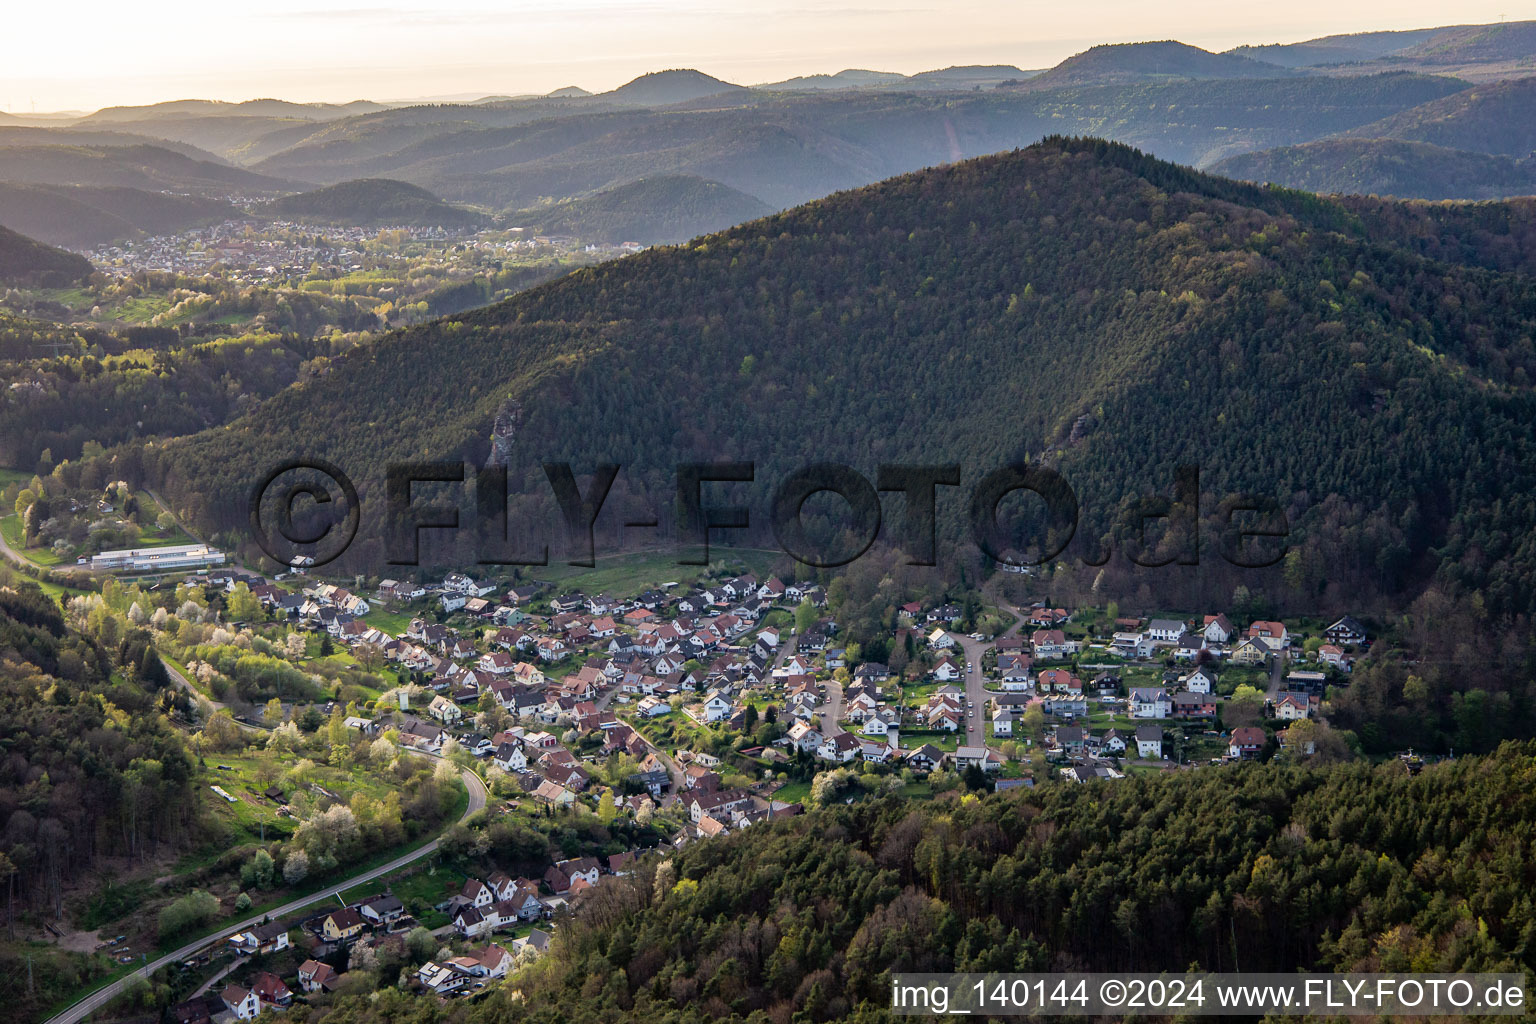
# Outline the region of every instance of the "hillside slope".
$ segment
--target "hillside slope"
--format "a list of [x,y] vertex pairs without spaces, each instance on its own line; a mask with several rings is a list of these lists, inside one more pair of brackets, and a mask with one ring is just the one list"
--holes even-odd
[[1408,142],[1391,139],[1331,139],[1235,156],[1213,165],[1213,172],[1247,180],[1270,183],[1321,193],[1375,194],[1403,198],[1477,200],[1536,194],[1536,160],[1515,161],[1506,156],[1452,149],[1420,142]]
[[[436,455],[486,460],[492,423],[509,400],[519,403],[512,480],[527,480],[542,459],[622,462],[629,492],[609,500],[614,517],[669,508],[679,460],[757,459],[759,482],[738,492],[761,509],[772,487],[806,452],[873,472],[875,462],[961,462],[970,481],[1007,461],[1045,459],[1058,465],[1077,491],[1084,517],[1077,539],[1091,555],[1131,496],[1166,490],[1178,464],[1199,463],[1208,494],[1267,493],[1290,509],[1294,544],[1314,546],[1341,585],[1389,591],[1414,584],[1475,538],[1481,556],[1454,569],[1495,608],[1530,608],[1536,584],[1536,406],[1529,383],[1536,370],[1531,210],[1509,209],[1504,224],[1439,222],[1435,210],[1377,204],[1368,217],[1340,204],[1204,176],[1104,142],[1050,140],[1028,150],[926,171],[837,196],[680,248],[592,267],[488,309],[409,330],[338,358],[330,375],[278,396],[247,420],[146,453],[148,473],[205,525],[243,523],[246,482],[277,456],[319,454],[346,468],[375,503],[387,461]],[[1462,239],[1464,265],[1432,263],[1413,247],[1437,233]],[[357,565],[383,564],[376,532],[347,552]],[[966,534],[958,498],[940,516],[945,536],[958,542]],[[1508,272],[1478,266],[1512,250],[1526,253]],[[1015,519],[1021,545],[1033,520]]]
[[131,189],[82,186],[19,185],[0,182],[0,223],[48,244],[84,248],[133,237],[139,234],[165,234],[242,215],[238,209],[226,201]]
[[44,244],[0,225],[0,284],[33,284],[54,287],[76,282],[90,275],[94,269],[91,263],[82,257]]
[[1389,117],[1345,132],[1344,138],[1392,139],[1426,143],[1457,150],[1502,155],[1521,160],[1536,153],[1536,76],[1477,86],[1400,112]]
[[512,224],[531,224],[546,234],[573,235],[583,240],[612,242],[637,241],[646,244],[676,243],[769,214],[773,210],[756,198],[719,183],[692,176],[665,176],[633,182],[587,197],[510,214],[507,218]]
[[379,225],[460,228],[474,227],[486,222],[484,215],[443,202],[427,190],[404,182],[385,179],[361,179],[338,184],[310,192],[280,198],[264,208],[265,212],[283,218],[324,223],[369,226]]
[[294,183],[223,164],[194,159],[168,149],[150,145],[114,146],[58,145],[0,147],[0,181],[54,185],[83,185],[208,193],[293,191]]

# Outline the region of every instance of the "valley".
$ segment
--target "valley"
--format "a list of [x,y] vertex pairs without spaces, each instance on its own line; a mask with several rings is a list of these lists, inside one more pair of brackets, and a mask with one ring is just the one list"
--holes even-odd
[[[719,61],[688,32],[655,44],[675,10],[614,4],[557,39],[562,10],[202,12],[197,28],[153,14],[106,50],[94,19],[59,32],[138,72],[100,109],[0,113],[0,991],[10,1019],[38,1024],[799,1024],[895,1020],[892,980],[903,973],[1533,975],[1536,664],[1536,21],[1508,21],[1274,40],[1249,11],[1199,21],[1199,38],[1148,33],[1120,15],[1049,43],[954,44],[971,11],[716,11],[694,19],[722,38],[755,23],[750,62]],[[207,98],[145,101],[145,64],[185,27],[175,83],[210,52],[229,56]],[[777,20],[844,25],[786,67]],[[933,37],[890,63],[876,23],[929,25]],[[277,68],[315,42],[330,39],[324,68]],[[343,91],[398,60],[372,99]]]

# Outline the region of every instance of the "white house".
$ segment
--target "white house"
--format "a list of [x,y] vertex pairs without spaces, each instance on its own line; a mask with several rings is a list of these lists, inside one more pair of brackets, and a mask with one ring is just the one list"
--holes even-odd
[[705,720],[711,723],[725,720],[731,716],[733,704],[716,690],[707,695],[703,703]]
[[859,755],[861,749],[859,740],[847,731],[841,731],[825,737],[817,750],[817,756],[824,760],[840,763],[846,763]]
[[494,763],[504,771],[510,772],[519,771],[526,768],[528,762],[526,754],[521,744],[510,742],[504,742],[498,747],[494,756]]
[[1171,709],[1171,701],[1165,689],[1160,687],[1137,687],[1130,690],[1129,700],[1132,717],[1147,719],[1165,719]]
[[255,992],[238,985],[232,984],[225,987],[221,993],[221,1000],[237,1020],[252,1020],[261,1013],[261,1003]]
[[1163,737],[1162,728],[1156,725],[1144,725],[1138,727],[1135,735],[1137,746],[1138,755],[1143,758],[1162,758],[1162,752],[1161,746]]
[[1185,625],[1182,621],[1167,619],[1152,619],[1146,630],[1146,634],[1155,641],[1164,642],[1173,642],[1178,640],[1185,630]]
[[1208,668],[1202,666],[1184,676],[1180,681],[1183,689],[1191,693],[1209,694],[1215,691],[1216,675]]
[[930,647],[940,650],[949,649],[956,645],[954,640],[942,627],[936,627],[928,637],[928,643]]
[[1214,644],[1225,644],[1231,637],[1235,631],[1231,623],[1224,614],[1205,615],[1202,633],[1208,642]]
[[463,709],[452,700],[442,695],[437,695],[432,700],[428,708],[429,714],[446,724],[455,724],[463,719]]

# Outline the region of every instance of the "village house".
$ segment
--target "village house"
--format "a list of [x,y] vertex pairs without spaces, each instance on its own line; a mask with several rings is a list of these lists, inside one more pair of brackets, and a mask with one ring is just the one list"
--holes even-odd
[[396,897],[391,894],[380,894],[360,903],[357,908],[362,917],[373,927],[387,927],[404,916],[405,909],[403,903]]
[[251,955],[277,952],[289,947],[289,927],[281,922],[270,922],[246,930],[230,937],[229,943],[240,955]]
[[1363,644],[1367,638],[1366,630],[1360,622],[1351,616],[1346,615],[1328,627],[1324,632],[1325,639],[1330,643],[1343,646]]
[[297,975],[301,990],[307,993],[333,989],[339,975],[330,965],[313,959],[308,959],[298,967]]
[[1286,692],[1278,695],[1273,705],[1276,718],[1285,721],[1308,718],[1310,711],[1310,699],[1306,694],[1291,692]]
[[907,752],[903,759],[904,763],[915,770],[926,772],[931,771],[942,763],[944,752],[939,748],[931,744],[925,744],[917,749]]
[[1246,635],[1250,638],[1259,638],[1265,640],[1272,650],[1282,650],[1288,646],[1290,641],[1288,631],[1283,623],[1275,621],[1255,620],[1250,626]]
[[1266,744],[1266,737],[1263,729],[1255,726],[1246,726],[1234,729],[1229,740],[1229,756],[1235,758],[1251,759],[1257,756]]
[[1004,764],[1004,758],[996,752],[982,746],[960,745],[950,757],[954,770],[962,772],[972,767],[978,767],[985,772],[1000,771]]
[[1211,694],[1180,691],[1172,695],[1172,712],[1174,717],[1187,719],[1192,718],[1214,718],[1217,710],[1215,698]]
[[251,990],[264,1007],[282,1008],[292,1004],[292,993],[283,981],[276,975],[270,972],[260,972],[252,979]]
[[366,925],[366,921],[357,909],[347,907],[329,913],[321,923],[320,934],[326,941],[334,943],[349,943],[362,933]]
[[1129,660],[1145,659],[1151,657],[1155,647],[1152,638],[1138,632],[1115,632],[1112,637],[1110,648],[1112,653]]
[[1231,653],[1230,660],[1233,664],[1249,666],[1261,665],[1265,663],[1272,652],[1268,642],[1260,637],[1247,637]]
[[1144,758],[1161,758],[1163,734],[1161,726],[1155,725],[1144,725],[1138,727],[1135,734],[1138,756]]
[[1036,660],[1051,660],[1069,657],[1077,646],[1067,640],[1063,631],[1059,629],[1044,629],[1033,632],[1031,636],[1031,644]]
[[1224,614],[1219,613],[1215,615],[1205,615],[1201,634],[1209,643],[1218,645],[1227,643],[1235,631],[1231,623]]
[[237,1020],[252,1020],[260,1014],[262,1008],[259,998],[254,991],[235,984],[230,984],[222,990],[220,997],[224,1005]]
[[1202,666],[1181,677],[1179,681],[1183,690],[1193,693],[1208,694],[1215,692],[1216,686],[1216,674],[1207,667]]
[[1158,719],[1167,717],[1171,709],[1172,703],[1165,689],[1161,687],[1134,687],[1130,690],[1129,701],[1131,714],[1133,718]]

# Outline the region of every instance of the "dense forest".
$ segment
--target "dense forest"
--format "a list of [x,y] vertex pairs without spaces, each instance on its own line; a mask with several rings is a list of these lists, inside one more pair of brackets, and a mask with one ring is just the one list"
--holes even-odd
[[[244,484],[277,453],[317,453],[344,467],[376,502],[386,462],[425,455],[485,460],[492,421],[514,399],[517,425],[509,456],[513,495],[544,495],[540,460],[615,461],[626,467],[609,500],[614,524],[639,511],[669,512],[677,461],[755,459],[758,480],[733,492],[760,512],[748,537],[767,541],[766,506],[775,483],[811,457],[854,465],[871,478],[878,462],[963,463],[966,487],[1009,461],[1046,462],[1076,491],[1082,520],[1068,554],[1094,563],[1129,544],[1143,496],[1171,493],[1177,465],[1200,466],[1208,555],[1217,554],[1223,497],[1267,494],[1288,516],[1291,545],[1306,552],[1294,580],[1299,596],[1411,594],[1437,575],[1460,599],[1476,591],[1493,619],[1530,610],[1536,591],[1532,499],[1536,297],[1527,260],[1528,217],[1499,209],[1438,217],[1401,204],[1351,205],[1204,176],[1105,142],[1055,140],[1032,149],[894,179],[691,244],[583,270],[494,307],[407,331],[336,360],[330,374],[280,395],[235,425],[148,452],[115,452],[112,472],[155,480],[180,508],[216,530],[244,521]],[[964,500],[940,495],[940,539],[970,546]],[[347,555],[360,567],[383,564],[379,514]],[[1034,506],[1011,518],[1021,551],[1041,538]]]
[[387,991],[373,998],[347,997],[306,1011],[311,1022],[677,1022],[721,1019],[771,1022],[887,1019],[890,973],[905,971],[1477,971],[1529,971],[1536,938],[1531,892],[1536,870],[1526,837],[1536,809],[1527,779],[1536,768],[1536,746],[1510,744],[1491,757],[1438,764],[1413,777],[1398,763],[1316,768],[1256,766],[1019,791],[980,798],[951,791],[924,805],[893,798],[831,807],[687,848],[629,881],[607,879],[558,934],[553,953],[476,1007],[444,1005]]
[[1242,179],[1270,183],[1322,193],[1379,195],[1403,198],[1476,200],[1528,195],[1536,190],[1536,160],[1517,160],[1505,155],[1451,149],[1434,144],[1386,139],[1343,139],[1325,140],[1243,154],[1220,161],[1211,168],[1214,172]]
[[66,884],[104,856],[142,857],[159,845],[182,842],[194,824],[194,804],[190,801],[193,760],[163,714],[185,705],[150,645],[150,634],[142,628],[88,636],[69,627],[57,604],[32,583],[13,580],[0,586],[0,744],[5,752],[0,772],[0,866],[13,870],[12,913],[25,909],[60,913]]

